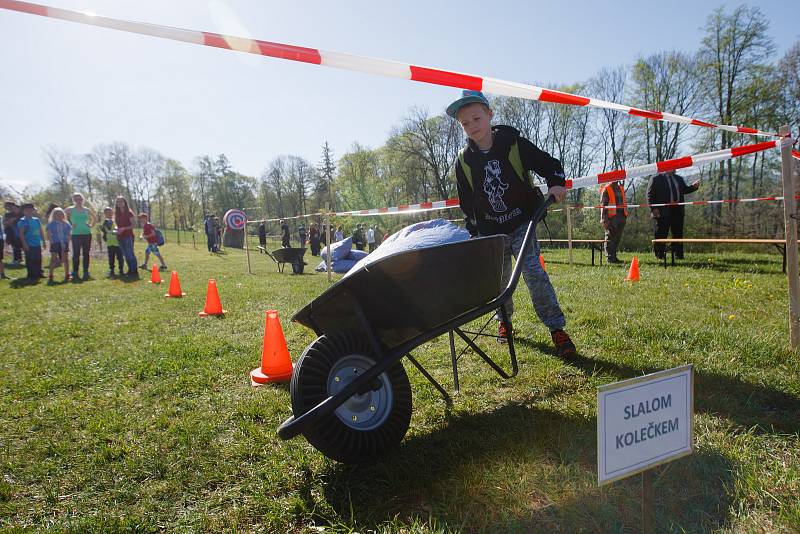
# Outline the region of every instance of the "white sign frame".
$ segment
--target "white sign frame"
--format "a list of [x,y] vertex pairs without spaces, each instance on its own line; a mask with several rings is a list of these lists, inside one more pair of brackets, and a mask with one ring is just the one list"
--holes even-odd
[[[597,431],[598,485],[603,485],[633,475],[693,453],[694,385],[693,365],[686,365],[598,387],[597,398]],[[621,424],[619,414],[609,414],[608,406],[610,397],[617,395],[628,395],[611,400],[613,404],[626,397],[629,402],[633,395],[638,395],[647,400],[660,398],[657,394],[666,387],[685,392],[685,398],[678,399],[682,406],[672,409],[670,404],[669,414],[676,415],[689,424],[682,425],[686,428],[678,428],[680,447],[662,451],[643,459],[632,458],[633,463],[609,470],[609,452],[606,439],[610,420],[617,432],[622,428],[632,428],[635,434],[652,421],[652,417]],[[656,425],[663,423],[664,411],[658,418]],[[618,463],[621,455],[612,459]],[[631,449],[635,446],[626,444]]]

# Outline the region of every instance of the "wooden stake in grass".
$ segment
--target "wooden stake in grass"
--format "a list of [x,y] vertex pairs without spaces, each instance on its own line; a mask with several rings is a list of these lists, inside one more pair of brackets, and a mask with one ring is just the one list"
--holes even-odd
[[[795,196],[795,187],[793,179],[792,166],[791,143],[785,143],[781,149],[781,168],[783,188],[785,235],[786,242],[785,246],[789,297],[789,318],[790,340],[791,347],[796,350],[800,345],[800,284],[798,264],[797,227],[797,213]],[[782,135],[790,135],[789,125],[783,125],[778,132]]]
[[653,531],[652,510],[653,492],[653,469],[647,469],[641,473],[642,508],[642,534],[651,534]]
[[329,206],[330,205],[326,204],[326,212],[327,216],[325,220],[326,238],[327,248],[326,261],[327,279],[330,284],[332,280],[331,251],[332,250],[330,221],[330,211]]
[[573,233],[571,211],[571,206],[567,203],[565,203],[565,207],[567,223],[568,241],[568,260],[570,266],[573,262],[573,244],[572,239]]
[[248,242],[247,223],[246,219],[243,227],[244,237],[244,246],[246,254],[247,262],[247,268],[248,274],[253,274],[251,268],[251,264],[249,250]]

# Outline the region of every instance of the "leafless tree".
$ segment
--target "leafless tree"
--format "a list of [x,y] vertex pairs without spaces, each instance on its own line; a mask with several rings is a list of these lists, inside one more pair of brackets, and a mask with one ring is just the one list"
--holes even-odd
[[268,170],[265,176],[265,181],[270,187],[274,193],[277,203],[276,209],[273,213],[279,217],[285,216],[285,209],[284,205],[285,189],[286,159],[282,156],[274,159],[270,162]]
[[209,156],[196,157],[195,164],[198,170],[194,174],[194,182],[195,190],[199,197],[201,208],[204,214],[209,213],[209,193],[215,174],[214,167],[214,163]]
[[[601,109],[597,136],[597,140],[603,154],[602,171],[625,168],[635,163],[639,157],[639,147],[643,145],[636,142],[638,130],[634,119],[629,116],[610,109]],[[625,101],[630,93],[629,75],[631,68],[621,66],[615,68],[603,69],[589,81],[588,86],[592,96],[611,102],[618,102]],[[625,181],[624,186],[632,199],[636,199],[637,189],[637,180],[633,179]]]
[[140,207],[144,205],[150,206],[153,194],[160,178],[164,174],[165,158],[155,150],[143,148],[136,151],[131,159],[132,173],[135,178],[131,183],[131,193],[133,198],[133,202],[138,203]]
[[44,149],[44,155],[48,166],[50,170],[50,179],[56,194],[58,203],[63,206],[68,205],[72,192],[74,176],[74,166],[75,158],[70,152],[51,146]]
[[309,162],[298,156],[289,156],[287,159],[287,176],[288,184],[292,193],[290,197],[292,202],[294,215],[306,214],[306,203],[310,188],[313,182],[313,168]]
[[[646,110],[664,111],[680,115],[694,115],[698,109],[701,92],[696,72],[696,61],[689,55],[679,52],[664,52],[639,59],[634,66],[632,78],[635,86],[635,94],[638,106]],[[643,120],[641,124],[645,141],[645,151],[648,163],[674,158],[683,140],[681,135],[688,127],[683,124],[663,121]]]
[[499,97],[492,100],[492,108],[494,112],[494,122],[502,124],[506,124],[515,128],[520,131],[521,135],[533,142],[537,146],[541,147],[545,146],[545,137],[548,133],[546,107],[541,102],[525,99],[506,97]]
[[108,144],[99,144],[92,149],[91,156],[94,173],[98,178],[97,182],[98,188],[102,191],[101,198],[107,204],[112,204],[115,197],[121,194],[131,199],[135,180],[134,171],[133,155],[129,146],[122,142],[115,142]]
[[[567,176],[573,178],[587,174],[592,165],[594,143],[590,142],[592,135],[590,117],[588,110],[572,106],[564,106],[552,104],[546,104],[545,113],[547,117],[548,135],[544,146],[547,151],[560,160]],[[576,93],[583,92],[584,86],[568,86],[559,89],[569,92]],[[578,189],[572,193],[572,200],[579,203],[584,190]]]
[[432,179],[432,187],[438,194],[440,198],[449,198],[455,192],[455,185],[450,178],[449,171],[463,143],[463,134],[460,125],[455,121],[444,115],[430,117],[427,111],[417,107],[410,109],[406,116],[401,127],[393,132],[394,148],[407,155],[419,158],[424,164]]
[[[755,70],[772,53],[773,45],[767,34],[768,23],[758,8],[740,6],[729,15],[720,7],[709,16],[706,26],[706,34],[699,53],[699,67],[709,106],[714,112],[715,120],[722,124],[734,125],[737,117],[737,105],[743,85],[755,74]],[[718,178],[711,180],[711,194],[714,199],[723,193],[723,177],[730,179],[733,175],[733,161],[719,163]],[[740,136],[724,130],[715,130],[713,134],[717,141],[717,147],[721,149],[729,148],[742,140]],[[719,231],[721,207],[715,206],[711,213],[714,229]],[[732,185],[728,182],[729,192]]]

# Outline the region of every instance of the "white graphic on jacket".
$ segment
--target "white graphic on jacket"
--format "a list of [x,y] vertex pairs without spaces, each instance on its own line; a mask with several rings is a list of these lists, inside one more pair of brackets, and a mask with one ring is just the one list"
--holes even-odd
[[507,208],[502,198],[509,185],[501,180],[500,173],[501,173],[499,160],[489,160],[485,167],[486,173],[484,183],[484,191],[487,195],[490,203],[493,209],[496,213],[506,212]]

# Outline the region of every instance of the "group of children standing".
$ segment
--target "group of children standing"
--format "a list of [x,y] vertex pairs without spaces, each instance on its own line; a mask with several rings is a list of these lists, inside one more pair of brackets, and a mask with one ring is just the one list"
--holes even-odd
[[[53,283],[55,271],[60,265],[64,265],[64,281],[77,280],[81,254],[83,271],[82,280],[89,280],[89,253],[91,246],[94,217],[91,211],[83,206],[84,198],[79,192],[73,195],[74,204],[66,209],[53,205],[45,216],[46,222],[44,228],[32,203],[21,205],[22,215],[13,225],[6,225],[6,236],[17,241],[24,252],[27,278],[34,281],[44,276],[42,268],[42,251],[46,250],[49,241],[51,258],[48,277],[49,283]],[[147,269],[151,252],[159,260],[161,270],[168,268],[158,247],[164,239],[145,213],[135,216],[124,197],[117,197],[114,209],[107,207],[103,210],[104,218],[99,226],[100,236],[107,248],[109,269],[108,276],[124,275],[124,263],[128,263],[128,276],[137,276],[139,268]],[[137,218],[142,227],[140,238],[147,242],[144,264],[138,266],[133,246],[133,236]],[[0,278],[7,278],[3,268],[3,251],[5,243],[0,233]],[[69,258],[70,242],[73,249],[72,271],[69,270]]]

